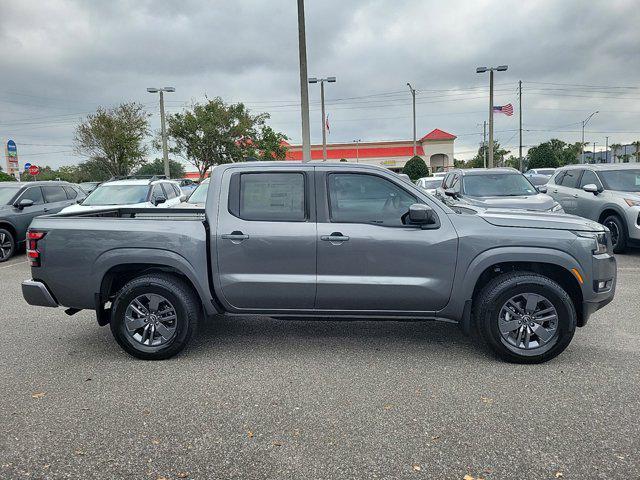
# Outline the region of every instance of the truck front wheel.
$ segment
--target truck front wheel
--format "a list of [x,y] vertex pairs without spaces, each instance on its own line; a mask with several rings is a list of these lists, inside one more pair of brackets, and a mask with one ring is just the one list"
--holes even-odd
[[129,354],[138,358],[149,360],[158,360],[170,358],[178,353],[187,345],[195,330],[201,315],[201,306],[198,298],[189,285],[178,277],[168,274],[159,273],[145,275],[131,280],[118,292],[112,306],[111,331],[118,344]]
[[516,363],[540,363],[550,360],[562,352],[570,344],[576,328],[576,312],[572,300],[564,289],[550,278],[531,272],[514,272],[497,276],[485,286],[474,301],[474,316],[477,328],[487,344],[504,360]]

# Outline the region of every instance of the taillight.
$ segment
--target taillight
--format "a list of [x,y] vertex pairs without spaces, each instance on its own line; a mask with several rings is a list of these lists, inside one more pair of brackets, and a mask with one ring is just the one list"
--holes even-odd
[[26,239],[27,243],[27,256],[29,259],[31,267],[36,267],[40,266],[40,253],[37,247],[38,241],[42,239],[45,236],[46,232],[41,232],[30,230],[28,230]]

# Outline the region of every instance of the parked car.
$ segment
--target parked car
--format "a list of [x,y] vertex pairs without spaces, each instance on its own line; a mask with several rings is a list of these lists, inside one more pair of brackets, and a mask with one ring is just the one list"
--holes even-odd
[[66,182],[44,181],[23,183],[13,182],[0,182],[0,262],[6,261],[18,250],[24,245],[26,232],[29,225],[34,218],[40,215],[56,213],[66,207],[75,203],[80,194],[74,186]]
[[434,172],[432,175],[433,177],[438,178],[444,178],[447,174],[449,172]]
[[154,209],[115,209],[107,213],[65,214],[36,218],[29,231],[32,279],[22,283],[23,296],[30,305],[67,307],[67,315],[83,309],[96,310],[99,325],[109,324],[115,339],[126,352],[146,360],[172,357],[186,346],[199,323],[216,314],[264,314],[280,318],[318,317],[323,319],[358,318],[437,320],[455,322],[476,341],[483,340],[505,360],[524,363],[544,362],[564,351],[578,326],[584,326],[591,314],[611,301],[616,287],[616,262],[608,233],[602,225],[572,216],[468,208],[458,213],[386,169],[365,164],[294,164],[290,162],[239,162],[216,167],[209,186],[205,209],[202,213],[169,209],[159,216]]
[[83,182],[78,185],[86,192],[87,195],[93,192],[102,182]]
[[536,187],[546,185],[551,177],[545,175],[537,174],[525,174],[525,177]]
[[562,206],[548,195],[536,189],[526,177],[514,168],[493,168],[491,169],[457,169],[449,172],[436,192],[436,196],[449,206],[460,205],[470,205],[485,208],[516,209],[562,213]]
[[534,175],[543,175],[549,177],[549,178],[555,173],[556,169],[554,168],[538,168],[536,169],[530,169],[525,172],[525,176]]
[[186,198],[176,182],[164,179],[158,180],[152,179],[129,179],[104,182],[90,194],[80,203],[65,208],[62,213],[79,212],[84,212],[92,210],[102,210],[116,206],[136,208],[155,207],[167,208],[175,206]]
[[208,191],[210,179],[207,178],[196,188],[186,200],[186,201],[176,206],[176,208],[199,208],[204,209]]
[[606,226],[611,232],[615,253],[623,253],[627,246],[640,246],[640,166],[632,164],[595,164],[593,165],[574,165],[560,168],[547,185],[549,194],[560,203],[566,212],[596,221]]
[[435,195],[437,189],[442,183],[443,177],[424,177],[419,179],[416,183],[417,187],[430,194]]
[[183,178],[181,179],[176,179],[173,181],[177,182],[183,193],[187,195],[187,196],[191,193],[198,187],[198,183],[195,181],[191,179],[187,178]]

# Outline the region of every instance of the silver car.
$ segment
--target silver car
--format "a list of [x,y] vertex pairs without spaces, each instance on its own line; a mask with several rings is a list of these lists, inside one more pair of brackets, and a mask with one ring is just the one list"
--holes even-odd
[[564,167],[558,170],[548,183],[548,194],[561,204],[565,212],[587,218],[598,222],[610,228],[614,252],[621,253],[629,246],[640,246],[640,166],[632,164],[596,164],[594,165],[575,165]]

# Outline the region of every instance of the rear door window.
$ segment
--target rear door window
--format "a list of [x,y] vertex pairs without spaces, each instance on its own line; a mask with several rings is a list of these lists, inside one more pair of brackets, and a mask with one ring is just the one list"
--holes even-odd
[[68,200],[69,199],[73,199],[77,198],[78,194],[78,193],[74,188],[69,186],[64,186],[66,187],[63,187],[67,195]]
[[578,188],[578,181],[582,170],[578,169],[571,169],[566,171],[565,175],[561,178],[561,185],[565,187],[572,188]]
[[[286,222],[305,221],[307,217],[305,199],[305,175],[298,172],[284,172],[282,173],[244,173],[239,175],[239,185],[230,190],[229,206],[231,213],[245,220],[256,221],[282,221]],[[232,185],[237,182],[232,179]]]
[[66,192],[62,186],[43,186],[42,189],[43,190],[45,199],[47,203],[55,203],[64,201],[68,200]]
[[167,199],[172,199],[176,197],[177,196],[175,190],[174,190],[172,185],[167,183],[163,183],[165,184],[162,184]]

